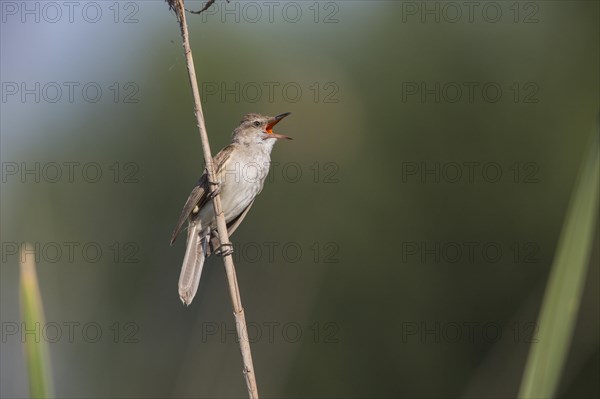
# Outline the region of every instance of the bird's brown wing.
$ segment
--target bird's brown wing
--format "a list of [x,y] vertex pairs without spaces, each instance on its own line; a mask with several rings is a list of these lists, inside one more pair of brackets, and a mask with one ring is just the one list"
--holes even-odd
[[[208,194],[210,190],[208,186],[208,177],[206,172],[205,172],[194,187],[185,204],[171,238],[170,244],[173,245],[184,224],[196,206],[200,209],[204,206],[209,198]],[[226,161],[229,157],[233,148],[231,144],[219,152],[213,159],[215,172],[217,175],[223,167]]]
[[207,176],[205,172],[201,177],[196,185],[192,190],[184,206],[176,226],[172,234],[170,245],[173,245],[176,239],[184,224],[195,207],[201,203],[206,202],[208,185],[207,180]]

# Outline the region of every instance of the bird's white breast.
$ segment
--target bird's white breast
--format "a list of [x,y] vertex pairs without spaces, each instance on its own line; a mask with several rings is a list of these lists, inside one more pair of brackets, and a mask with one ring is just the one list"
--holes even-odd
[[[249,151],[241,145],[233,151],[220,172],[218,178],[220,182],[220,195],[222,207],[224,211],[226,222],[228,223],[242,213],[246,208],[262,190],[264,183],[269,171],[270,161],[270,151]],[[204,206],[200,213],[200,217],[202,224],[206,226],[214,220],[214,214],[212,202]]]

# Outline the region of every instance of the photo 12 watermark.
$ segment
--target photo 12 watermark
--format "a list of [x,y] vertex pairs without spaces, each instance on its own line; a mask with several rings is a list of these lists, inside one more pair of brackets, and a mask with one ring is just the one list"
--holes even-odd
[[500,183],[531,184],[540,183],[540,165],[534,161],[501,162],[493,161],[450,161],[446,162],[429,160],[427,161],[402,161],[400,167],[401,171],[400,176],[402,183],[434,184],[495,184]]
[[72,104],[79,103],[92,104],[110,102],[124,104],[136,104],[140,102],[140,86],[135,82],[110,82],[106,83],[90,81],[1,81],[1,100],[3,104],[11,103],[32,104],[51,103]]
[[420,264],[497,264],[501,262],[516,264],[535,264],[540,262],[540,244],[534,241],[514,241],[510,243],[489,240],[483,241],[474,240],[456,241],[423,241],[403,241],[399,243],[401,263]]
[[[284,23],[295,24],[304,22],[318,24],[335,24],[340,22],[341,9],[343,2],[325,1],[247,1],[232,0],[213,2],[200,16],[203,23],[216,22],[225,24],[240,23],[248,24],[265,23],[271,24],[278,23]],[[187,10],[200,10],[205,8],[207,2],[186,1]]]
[[[266,184],[274,184],[283,183],[294,184],[302,182],[309,182],[315,184],[337,184],[341,182],[340,171],[340,165],[334,161],[317,161],[309,163],[304,162],[292,161],[281,162],[277,161],[271,161],[269,167],[269,173],[265,180]],[[246,166],[252,169],[252,162]]]
[[233,81],[209,81],[201,83],[201,98],[203,103],[256,103],[260,102],[277,103],[286,103],[293,104],[305,100],[315,103],[322,104],[335,104],[340,102],[340,86],[335,81],[317,81],[309,83],[303,83],[292,81],[251,81],[247,82]]
[[336,322],[329,321],[323,322],[301,323],[293,321],[272,321],[252,322],[246,322],[247,330],[247,335],[238,336],[235,323],[219,322],[202,322],[201,327],[201,343],[218,343],[223,344],[233,342],[239,343],[240,339],[245,340],[253,344],[263,343],[270,344],[300,344],[304,343],[323,344],[336,344],[340,342],[340,325]]
[[131,161],[104,163],[93,161],[68,160],[70,161],[49,161],[45,162],[33,161],[5,161],[1,163],[1,183],[39,184],[44,183],[48,184],[65,183],[71,184],[78,183],[86,183],[91,184],[105,182],[131,184],[140,183],[140,164]]
[[420,343],[418,344],[461,343],[477,344],[486,343],[495,343],[501,340],[505,335],[509,334],[513,343],[525,343],[529,344],[538,342],[537,336],[538,328],[536,322],[515,322],[505,325],[497,322],[487,321],[483,322],[477,321],[422,321],[405,321],[401,322],[400,341],[404,344],[409,344]]
[[127,1],[15,1],[4,1],[0,2],[1,20],[3,24],[30,24],[34,23],[39,24],[81,23],[94,24],[106,22],[129,24],[139,24],[141,2]]
[[259,242],[253,241],[235,242],[234,240],[233,245],[234,251],[232,255],[235,262],[242,262],[252,264],[272,264],[276,263],[295,264],[300,263],[304,264],[308,263],[321,264],[336,264],[340,262],[340,246],[338,242],[334,241],[315,241],[306,243],[295,241],[286,241],[282,242],[274,241],[269,241]]
[[80,343],[93,344],[103,342],[110,342],[116,344],[133,344],[141,342],[138,336],[140,328],[137,323],[130,321],[123,322],[115,321],[104,323],[93,321],[79,322],[81,321],[48,321],[43,323],[37,322],[25,322],[7,321],[1,323],[1,342],[4,344],[14,341],[24,343],[29,342],[33,342],[37,343],[44,342],[52,344],[61,343],[67,343],[71,344]]
[[254,162],[230,162],[224,167],[221,180],[231,182],[238,183],[243,182],[256,183],[263,181],[267,184],[294,184],[302,182],[309,182],[315,184],[336,184],[340,182],[340,167],[338,163],[333,161],[315,161],[310,163],[293,161],[280,162],[278,161],[272,161],[268,163]]
[[401,86],[401,103],[433,104],[493,104],[504,103],[527,104],[536,104],[540,102],[539,94],[540,90],[539,84],[533,81],[515,82],[506,83],[491,81],[402,81]]
[[13,262],[25,263],[30,257],[34,259],[37,264],[43,263],[57,264],[95,264],[102,261],[106,262],[117,263],[136,264],[140,262],[138,257],[140,253],[140,243],[133,241],[115,241],[104,243],[96,241],[77,241],[47,241],[43,242],[39,241],[31,242],[29,247],[22,242],[10,241],[2,241],[0,255],[2,263]]
[[541,19],[541,8],[539,2],[525,1],[401,1],[401,23],[442,24],[456,24],[463,23],[474,24],[478,23],[493,24],[499,23],[530,24],[539,23]]

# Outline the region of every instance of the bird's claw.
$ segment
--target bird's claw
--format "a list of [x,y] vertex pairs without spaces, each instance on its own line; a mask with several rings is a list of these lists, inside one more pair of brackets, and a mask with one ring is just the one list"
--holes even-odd
[[233,254],[234,250],[233,249],[233,244],[231,243],[223,243],[213,252],[218,256],[227,256]]
[[221,182],[217,182],[209,180],[208,179],[208,183],[214,187],[209,193],[208,196],[211,199],[217,196],[221,191]]

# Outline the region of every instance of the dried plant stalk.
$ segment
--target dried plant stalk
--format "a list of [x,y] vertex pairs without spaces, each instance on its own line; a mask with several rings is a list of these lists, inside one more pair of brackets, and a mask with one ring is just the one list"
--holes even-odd
[[[194,100],[194,110],[201,139],[207,174],[210,182],[216,182],[213,162],[200,99],[200,95],[195,70],[194,62],[191,50],[183,0],[167,0],[171,9],[175,11],[180,26],[189,79]],[[243,361],[243,370],[249,395],[251,399],[258,398],[258,393],[244,312],[242,305],[233,259],[230,251],[225,251],[223,258],[232,302],[238,338]],[[216,216],[217,228],[221,247],[228,246],[232,249],[229,236],[219,195],[214,184],[209,184]]]

